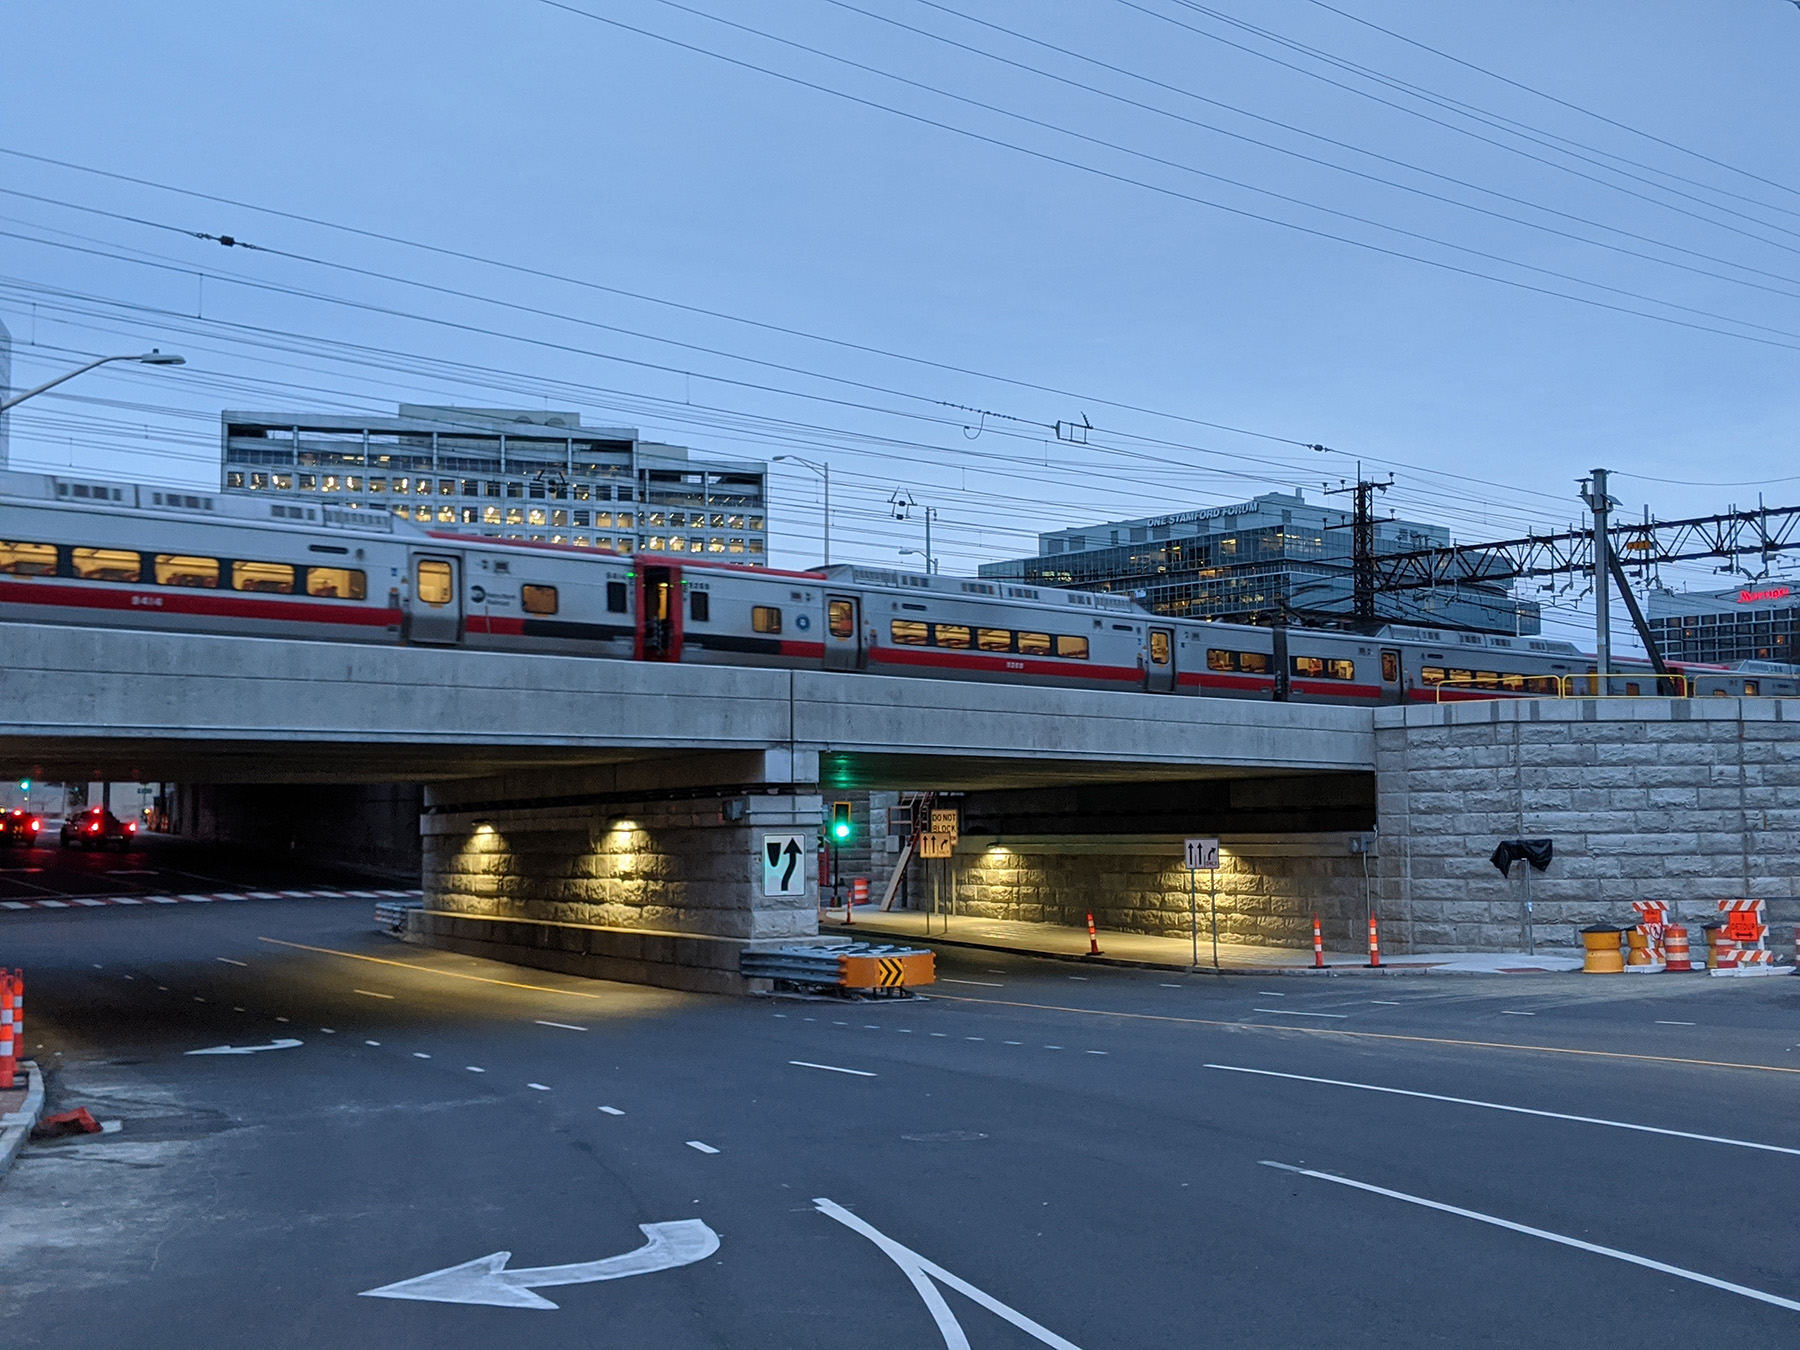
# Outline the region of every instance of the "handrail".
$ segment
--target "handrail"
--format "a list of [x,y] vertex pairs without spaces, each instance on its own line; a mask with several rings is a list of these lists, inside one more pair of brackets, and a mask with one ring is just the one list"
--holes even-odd
[[[1605,698],[1655,696],[1690,697],[1691,688],[1688,676],[1680,672],[1639,671],[1591,672],[1559,676],[1559,698]],[[1648,695],[1633,691],[1628,687],[1622,695],[1601,691],[1601,682],[1615,680],[1641,682],[1647,680],[1653,682],[1653,692]],[[1656,684],[1663,681],[1677,682],[1677,692],[1666,696]],[[1578,683],[1585,687],[1579,692],[1575,692]]]

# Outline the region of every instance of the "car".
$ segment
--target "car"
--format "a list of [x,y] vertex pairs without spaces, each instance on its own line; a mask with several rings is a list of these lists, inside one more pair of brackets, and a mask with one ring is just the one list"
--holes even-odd
[[60,839],[62,847],[111,847],[122,852],[130,845],[137,832],[136,821],[123,822],[103,806],[94,806],[65,821],[61,828]]
[[8,845],[29,847],[39,843],[43,824],[42,818],[22,808],[15,808],[9,811],[0,811],[0,846]]

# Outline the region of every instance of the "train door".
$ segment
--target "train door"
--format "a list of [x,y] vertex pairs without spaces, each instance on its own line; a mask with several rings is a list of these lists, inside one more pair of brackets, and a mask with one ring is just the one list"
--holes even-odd
[[1147,692],[1172,693],[1175,687],[1176,667],[1174,629],[1152,626],[1148,631],[1145,674]]
[[1272,697],[1274,701],[1288,701],[1291,689],[1291,671],[1288,647],[1288,628],[1282,624],[1276,624],[1272,631],[1272,652],[1274,684]]
[[682,628],[682,608],[680,600],[680,565],[652,564],[640,566],[637,620],[637,659],[649,661],[679,661],[681,652]]
[[406,637],[409,642],[431,644],[455,644],[460,640],[462,627],[461,589],[458,576],[458,560],[452,557],[414,554],[410,561],[410,596],[407,616]]
[[1406,699],[1402,681],[1403,666],[1401,650],[1381,647],[1379,654],[1379,663],[1383,703],[1400,703]]
[[824,645],[824,669],[855,670],[862,666],[862,628],[859,599],[853,596],[826,594],[826,627]]

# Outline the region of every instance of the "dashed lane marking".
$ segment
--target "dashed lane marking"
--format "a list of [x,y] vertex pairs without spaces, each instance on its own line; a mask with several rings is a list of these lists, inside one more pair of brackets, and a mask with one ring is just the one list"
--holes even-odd
[[427,1060],[432,1057],[429,1053],[423,1052],[413,1052],[413,1057]]
[[1382,1000],[1369,1000],[1373,1004],[1387,1006],[1403,1006],[1400,1001]]
[[564,1029],[579,1032],[586,1032],[589,1028],[582,1026],[554,1021],[539,1019],[534,1019],[535,1025]]
[[940,983],[946,983],[985,987],[1005,987],[1003,983],[951,978],[947,977],[940,977]]
[[1454,1215],[1594,1254],[1601,1255],[1793,1311],[1800,1311],[1800,1302],[1659,1261],[1475,1211],[1332,1174],[1264,1159],[1263,1165]]
[[525,1086],[533,1090],[548,1092],[552,1090],[549,1086],[534,1082],[528,1082]]
[[1282,1009],[1254,1008],[1254,1012],[1272,1015],[1282,1015],[1333,1019],[1342,1020],[1346,1019],[1348,1015]]
[[1103,1056],[1108,1054],[1108,1052],[1101,1050],[1090,1049],[1083,1052],[1087,1054]]
[[374,1040],[365,1040],[365,1045],[373,1047],[380,1047],[381,1042]]
[[626,1113],[618,1108],[608,1105],[603,1105],[596,1108],[601,1112],[613,1116],[622,1116]]
[[1158,987],[1173,989],[1180,989],[1185,987],[1179,984],[1165,983],[1160,983]]
[[477,1073],[485,1073],[485,1069],[478,1066],[465,1066],[466,1071]]
[[1502,1015],[1525,1016],[1535,1016],[1536,1012],[1517,1010],[1504,1010],[1499,1010]]
[[214,958],[218,962],[228,964],[239,967],[247,967],[248,962],[220,956]]
[[505,987],[545,992],[563,996],[595,1000],[604,999],[608,995],[573,989],[564,989],[438,969],[430,966],[309,945],[263,936],[257,940],[274,945],[410,970],[438,977],[464,980]]
[[396,998],[393,995],[359,988],[353,988],[353,992],[357,994],[374,998],[392,1001]]
[[1510,1113],[1608,1127],[1800,1157],[1800,1148],[1789,1147],[1587,1116],[1543,1110],[1378,1085],[1208,1062],[1204,1068],[1222,1071],[1356,1089],[1386,1094],[1501,1111]]
[[1175,1025],[1218,1027],[1236,1030],[1257,1029],[1292,1035],[1314,1034],[1335,1037],[1562,1055],[1800,1075],[1800,1066],[1775,1066],[1756,1063],[1518,1043],[1496,1042],[1331,1028],[1315,1028],[1285,1024],[1261,1024],[1099,1008],[1085,1008],[974,996],[935,994],[937,1001],[965,1002],[1124,1020],[1159,1022]]
[[720,1150],[701,1141],[697,1140],[686,1141],[687,1146],[705,1154],[718,1154]]
[[871,1077],[879,1076],[872,1072],[843,1067],[805,1061],[791,1060],[787,1062],[793,1066],[825,1071],[854,1076]]
[[1690,1021],[1682,1021],[1662,1020],[1658,1019],[1656,1025],[1666,1025],[1691,1027],[1698,1025]]

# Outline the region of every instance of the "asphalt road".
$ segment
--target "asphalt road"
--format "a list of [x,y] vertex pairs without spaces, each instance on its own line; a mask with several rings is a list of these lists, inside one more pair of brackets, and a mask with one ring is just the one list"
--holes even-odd
[[[0,1336],[7,1344],[119,1346],[740,1347],[1001,1347],[1790,1346],[1800,1337],[1800,1255],[1790,1238],[1800,1190],[1800,981],[1683,977],[1183,977],[967,954],[946,957],[934,998],[905,1002],[711,998],[594,983],[405,947],[376,933],[364,901],[0,914],[0,960],[28,968],[29,1044],[52,1072],[53,1106],[88,1105],[118,1133],[32,1146],[0,1185]],[[504,1252],[511,1258],[439,1283],[437,1292],[554,1304],[529,1308],[363,1296],[368,1291]],[[619,1256],[646,1244],[639,1225],[665,1225],[666,1269],[548,1271]],[[191,1051],[299,1042],[243,1055]]]

